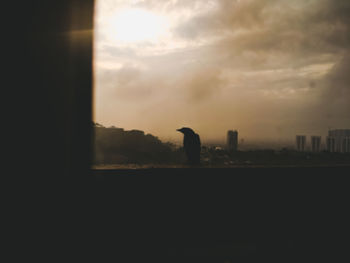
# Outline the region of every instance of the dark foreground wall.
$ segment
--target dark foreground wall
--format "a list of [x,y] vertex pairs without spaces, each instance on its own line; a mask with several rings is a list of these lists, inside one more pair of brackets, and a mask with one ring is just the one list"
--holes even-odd
[[253,262],[261,261],[288,262],[306,261],[311,262],[320,260],[337,261],[341,258],[349,259],[348,251],[349,223],[349,183],[348,176],[350,169],[342,167],[310,168],[248,168],[226,169],[177,169],[94,171],[92,176],[80,181],[72,181],[66,180],[27,189],[11,211],[12,218],[10,240],[15,246],[15,256],[49,261],[71,259],[75,261],[81,260],[129,262]]
[[[3,53],[9,56],[8,63],[4,63],[6,68],[5,78],[9,80],[4,87],[4,91],[11,91],[11,97],[3,96],[3,102],[10,103],[3,112],[8,121],[4,121],[7,136],[3,136],[3,141],[9,146],[5,152],[10,157],[16,170],[25,167],[26,171],[17,175],[25,176],[30,173],[32,180],[40,177],[41,179],[63,177],[73,178],[88,173],[91,151],[90,143],[91,135],[92,101],[92,70],[93,20],[94,0],[34,0],[32,1],[8,1],[2,10],[8,17],[4,26],[10,33],[5,36],[7,45]],[[50,170],[50,175],[45,176],[46,170]]]
[[[342,167],[300,168],[248,168],[226,169],[163,169],[94,171],[96,182],[94,189],[99,189],[91,195],[98,200],[96,215],[104,215],[96,221],[100,223],[98,236],[104,241],[104,248],[108,251],[118,251],[134,256],[139,254],[153,258],[162,257],[167,262],[254,262],[261,260],[276,260],[280,262],[293,262],[301,260],[312,261],[322,258],[334,259],[347,253],[349,228],[347,212],[348,202],[348,175],[350,168]],[[122,252],[115,247],[122,248]]]

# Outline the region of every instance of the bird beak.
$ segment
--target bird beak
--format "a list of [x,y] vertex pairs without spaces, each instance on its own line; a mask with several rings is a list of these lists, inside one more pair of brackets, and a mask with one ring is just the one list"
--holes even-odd
[[175,130],[181,132],[181,129],[177,129]]

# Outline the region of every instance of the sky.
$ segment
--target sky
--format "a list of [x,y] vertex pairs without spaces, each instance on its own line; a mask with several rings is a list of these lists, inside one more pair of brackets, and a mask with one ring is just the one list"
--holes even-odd
[[183,139],[176,129],[182,127],[192,127],[201,137],[202,141],[224,140],[228,129],[238,130],[240,138],[247,140],[282,140],[295,141],[296,134],[325,136],[329,129],[350,128],[350,1],[345,0],[151,0],[98,0],[96,4],[94,56],[94,120],[106,126],[116,126],[127,130],[136,129],[150,133],[166,141],[175,141]]

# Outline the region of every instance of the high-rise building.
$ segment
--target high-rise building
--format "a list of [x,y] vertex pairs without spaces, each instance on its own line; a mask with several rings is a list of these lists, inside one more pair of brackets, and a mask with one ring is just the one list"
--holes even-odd
[[327,136],[326,141],[326,147],[328,152],[335,152],[335,138],[331,136]]
[[341,152],[346,153],[350,153],[350,137],[343,137],[342,142],[341,148]]
[[320,150],[321,140],[321,136],[311,136],[311,148],[312,152],[319,152]]
[[296,142],[297,150],[300,151],[305,151],[306,140],[306,136],[302,135],[297,135],[296,138]]
[[336,152],[342,152],[344,153],[349,152],[348,141],[347,137],[348,139],[350,136],[350,129],[339,129],[335,130],[331,130],[328,132],[328,136],[334,138],[335,149],[333,150]]
[[237,151],[238,147],[238,132],[235,130],[229,130],[227,133],[227,147],[229,151]]

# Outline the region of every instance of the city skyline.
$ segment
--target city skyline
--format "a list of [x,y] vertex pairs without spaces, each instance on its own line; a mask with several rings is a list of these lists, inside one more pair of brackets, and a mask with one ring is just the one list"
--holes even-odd
[[[323,135],[310,133],[301,135],[302,134],[297,134],[294,138],[290,138],[282,140],[279,139],[275,140],[251,140],[240,135],[237,129],[233,130],[231,129],[227,131],[224,139],[208,140],[203,140],[203,146],[210,147],[219,147],[230,151],[245,150],[265,150],[263,149],[280,150],[286,149],[304,152],[319,152],[323,151],[336,152],[350,152],[350,129],[330,129]],[[93,123],[94,127],[113,128],[120,131],[131,132],[140,132],[145,135],[150,135],[160,139],[164,143],[171,143],[178,147],[182,147],[183,142],[182,138],[177,140],[164,140],[155,134],[151,134],[137,129],[128,130],[123,128],[114,126],[114,125],[107,127],[99,123]],[[345,142],[346,146],[340,146],[340,144],[344,144]],[[330,146],[330,141],[333,145]]]

